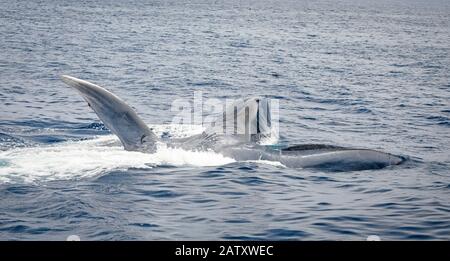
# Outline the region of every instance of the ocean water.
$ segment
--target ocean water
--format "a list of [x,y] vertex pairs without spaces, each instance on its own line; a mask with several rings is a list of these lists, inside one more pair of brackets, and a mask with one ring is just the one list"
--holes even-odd
[[[450,240],[450,5],[448,1],[403,0],[385,1],[352,0],[332,1],[220,1],[50,1],[0,1],[0,240],[64,240],[70,235],[78,235],[83,240],[150,240],[191,239],[322,240],[365,240],[370,235],[377,235],[383,240]],[[407,157],[405,164],[378,170],[335,172],[307,169],[289,169],[276,162],[252,161],[237,161],[212,152],[198,152],[161,148],[154,155],[125,151],[76,92],[59,81],[60,74],[68,74],[105,86],[133,106],[141,117],[160,135],[184,136],[201,131],[201,127],[185,128],[172,124],[171,102],[179,98],[193,99],[193,91],[202,91],[205,98],[239,98],[257,94],[280,100],[280,143],[319,143],[375,149]]]

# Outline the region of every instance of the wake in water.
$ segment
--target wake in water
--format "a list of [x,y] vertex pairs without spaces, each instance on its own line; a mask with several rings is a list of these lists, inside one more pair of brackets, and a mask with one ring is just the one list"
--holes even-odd
[[[234,162],[235,160],[211,151],[189,151],[177,148],[169,148],[163,144],[158,144],[157,152],[153,154],[124,150],[117,137],[112,135],[94,137],[94,139],[78,141],[68,141],[47,146],[41,146],[18,148],[0,152],[0,183],[10,183],[78,179],[97,176],[115,170],[126,170],[132,168],[149,169],[160,165],[181,166],[185,165],[196,166],[218,166]],[[167,129],[172,128],[171,135],[182,136],[199,131],[195,127],[183,128],[179,126],[161,126],[154,128],[161,133],[167,133]]]

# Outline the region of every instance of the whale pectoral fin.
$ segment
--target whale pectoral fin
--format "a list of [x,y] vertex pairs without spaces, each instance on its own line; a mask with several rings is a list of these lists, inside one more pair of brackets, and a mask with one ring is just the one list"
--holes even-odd
[[270,137],[272,134],[272,120],[270,104],[271,103],[269,99],[261,97],[252,97],[245,99],[238,99],[230,104],[226,104],[225,111],[209,124],[211,125],[206,128],[205,132],[210,134],[213,133],[222,138],[237,143],[258,143],[264,138]]
[[133,109],[121,99],[107,90],[99,86],[77,78],[63,75],[61,78],[66,84],[76,89],[86,101],[89,107],[91,107],[100,119],[111,132],[117,135],[126,150],[153,152],[156,150],[156,136],[148,126],[141,120]]

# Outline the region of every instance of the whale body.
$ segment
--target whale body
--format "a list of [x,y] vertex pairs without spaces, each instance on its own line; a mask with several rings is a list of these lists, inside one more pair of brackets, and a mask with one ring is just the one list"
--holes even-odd
[[184,138],[162,140],[156,136],[150,128],[141,120],[133,109],[120,98],[104,88],[89,82],[68,75],[60,76],[64,82],[78,91],[108,129],[117,136],[126,150],[153,153],[157,150],[156,142],[164,142],[170,147],[176,147],[188,150],[211,150],[236,160],[263,160],[279,162],[287,167],[294,168],[317,168],[341,171],[373,169],[377,169],[392,165],[397,165],[405,161],[403,157],[375,150],[350,148],[320,144],[307,144],[288,146],[269,146],[259,145],[260,140],[271,135],[271,123],[270,104],[267,99],[256,97],[238,100],[224,112],[221,118],[215,121],[203,133]]

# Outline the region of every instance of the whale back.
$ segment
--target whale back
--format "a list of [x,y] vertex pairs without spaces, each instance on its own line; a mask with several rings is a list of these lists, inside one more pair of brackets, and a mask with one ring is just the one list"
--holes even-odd
[[359,149],[321,144],[306,144],[302,145],[296,145],[281,149],[279,153],[279,161],[289,167],[313,168],[324,169],[335,171],[348,171],[355,170],[378,169],[383,168],[387,166],[400,164],[405,161],[405,158],[387,153],[369,149]]
[[344,147],[331,145],[323,144],[302,144],[298,145],[295,145],[280,149],[283,150],[281,151],[288,152],[302,151],[317,150],[325,150],[332,151],[339,150],[343,150],[350,149]]

